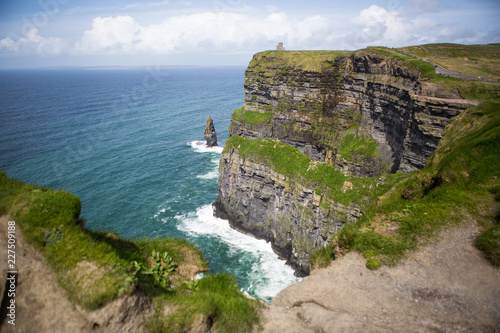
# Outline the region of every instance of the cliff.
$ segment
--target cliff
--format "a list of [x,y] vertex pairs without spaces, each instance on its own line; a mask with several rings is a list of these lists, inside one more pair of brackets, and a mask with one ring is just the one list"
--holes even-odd
[[358,221],[364,212],[364,207],[373,202],[382,188],[387,189],[399,179],[397,171],[412,171],[422,168],[435,150],[450,119],[479,102],[462,98],[457,89],[445,89],[422,74],[424,65],[416,61],[410,61],[396,51],[382,48],[374,48],[355,52],[315,51],[269,51],[255,54],[247,69],[244,83],[245,105],[233,113],[229,130],[230,137],[221,158],[219,173],[219,195],[215,204],[217,215],[228,219],[233,227],[267,240],[271,241],[275,250],[302,274],[308,274],[310,270],[309,256],[315,251],[324,247],[346,223]]
[[363,176],[374,176],[399,170],[408,171],[422,168],[435,149],[445,127],[454,115],[476,103],[461,98],[457,90],[446,90],[427,81],[419,70],[410,67],[401,60],[374,48],[350,53],[346,52],[307,51],[293,52],[264,52],[256,54],[248,66],[244,85],[245,93],[245,105],[233,115],[229,134],[252,138],[274,138],[295,147],[315,161],[325,162],[348,174]]

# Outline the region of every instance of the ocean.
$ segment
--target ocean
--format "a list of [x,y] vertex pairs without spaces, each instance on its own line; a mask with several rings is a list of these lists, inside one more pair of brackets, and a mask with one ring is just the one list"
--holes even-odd
[[[282,288],[298,281],[291,268],[272,251],[270,244],[238,232],[229,227],[228,222],[213,216],[212,204],[217,196],[218,165],[224,143],[227,138],[232,111],[244,104],[243,80],[245,67],[197,68],[151,68],[135,69],[98,69],[0,70],[0,169],[9,176],[32,184],[66,190],[78,196],[82,203],[82,214],[87,228],[115,232],[126,238],[167,236],[188,239],[199,247],[209,262],[210,273],[228,272],[236,276],[242,291],[269,303]],[[213,118],[220,147],[206,149],[203,139],[205,124],[209,115]]]

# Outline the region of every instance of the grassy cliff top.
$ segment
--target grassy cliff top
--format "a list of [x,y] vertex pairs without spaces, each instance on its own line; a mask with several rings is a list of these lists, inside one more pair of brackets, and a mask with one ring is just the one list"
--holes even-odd
[[325,62],[333,62],[336,58],[352,53],[349,51],[264,51],[255,54],[248,67],[249,69],[265,71],[270,68],[292,68],[301,69],[305,71],[321,71],[322,67]]
[[266,51],[255,54],[248,67],[247,77],[260,77],[267,81],[285,76],[292,70],[299,70],[313,72],[321,72],[326,68],[333,67],[336,60],[345,59],[348,55],[372,56],[388,60],[395,60],[399,62],[400,66],[410,71],[420,73],[421,80],[433,82],[448,90],[458,90],[463,98],[475,100],[487,100],[495,97],[500,90],[500,82],[483,82],[462,80],[437,74],[434,67],[430,62],[435,63],[450,71],[482,78],[500,79],[500,44],[478,45],[443,44],[431,44],[397,49],[383,47],[372,47],[355,51]]
[[[22,183],[0,172],[0,215],[8,214],[27,242],[43,255],[60,285],[71,302],[90,310],[98,309],[105,304],[139,289],[155,302],[156,314],[145,324],[146,332],[186,332],[197,318],[209,318],[215,330],[221,332],[250,331],[259,320],[258,313],[260,303],[249,299],[240,292],[235,278],[226,274],[211,274],[198,281],[192,280],[197,272],[207,270],[207,263],[203,258],[200,250],[185,240],[166,237],[151,239],[123,239],[114,233],[88,230],[83,227],[83,221],[79,218],[81,203],[77,197],[65,191],[58,191]],[[168,315],[163,314],[165,308],[171,309]]]
[[467,75],[489,77],[495,79],[500,79],[500,44],[474,45],[448,44],[443,43],[406,47],[395,49],[384,47],[371,47],[355,51],[337,51],[329,50],[307,51],[265,51],[255,54],[248,68],[262,69],[263,67],[270,68],[274,67],[281,68],[287,67],[300,69],[308,71],[321,71],[324,62],[332,62],[340,57],[355,53],[377,54],[383,57],[391,59],[397,58],[414,68],[418,68],[424,73],[433,66],[426,68],[425,61],[431,61],[451,71]]
[[430,44],[400,48],[400,50],[422,59],[425,59],[439,65],[448,70],[463,74],[494,79],[500,79],[500,44],[476,45],[442,44]]

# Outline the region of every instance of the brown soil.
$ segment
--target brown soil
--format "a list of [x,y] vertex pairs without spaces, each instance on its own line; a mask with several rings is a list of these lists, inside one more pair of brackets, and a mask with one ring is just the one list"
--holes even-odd
[[313,271],[310,276],[280,292],[265,313],[264,332],[449,332],[500,332],[500,269],[493,267],[473,245],[473,241],[479,232],[478,226],[470,225],[442,232],[437,243],[422,248],[396,267],[383,267],[375,271],[368,270],[365,266],[366,259],[356,253],[351,253],[335,261],[327,268]]
[[[313,271],[310,276],[280,292],[264,314],[263,332],[270,332],[440,332],[500,332],[500,269],[492,267],[471,243],[480,230],[474,224],[442,232],[439,242],[425,247],[396,267],[383,267],[375,271],[368,270],[365,266],[365,259],[357,253],[351,253],[335,261],[327,268]],[[1,332],[141,332],[143,321],[153,313],[152,305],[142,294],[136,293],[121,298],[96,311],[91,312],[82,310],[69,302],[43,258],[24,240],[18,229],[16,235],[16,267],[18,271],[18,283],[16,289],[16,327],[7,323],[8,318],[0,324]],[[3,294],[7,263],[7,217],[0,218],[0,255],[0,264],[3,269],[0,293]],[[200,322],[198,331],[206,331],[204,323]]]
[[[33,247],[26,243],[18,227],[16,233],[15,253],[17,276],[17,285],[15,294],[16,314],[14,327],[8,323],[9,317],[0,323],[0,331],[21,333],[44,332],[140,332],[144,322],[153,312],[151,302],[141,293],[137,292],[124,296],[96,311],[86,311],[77,307],[68,301],[63,290],[59,287],[51,270],[43,258]],[[0,216],[0,266],[2,270],[2,276],[0,282],[0,296],[3,296],[7,267],[7,244],[8,237],[7,228],[8,216]]]

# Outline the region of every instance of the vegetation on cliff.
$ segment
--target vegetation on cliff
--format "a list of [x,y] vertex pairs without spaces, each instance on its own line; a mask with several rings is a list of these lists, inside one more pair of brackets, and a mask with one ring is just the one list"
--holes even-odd
[[[326,264],[330,261],[324,257],[332,257],[333,246],[337,245],[344,249],[360,251],[367,257],[367,265],[372,268],[378,268],[380,264],[393,264],[419,245],[427,241],[444,226],[472,219],[479,221],[488,229],[477,241],[478,247],[482,249],[495,265],[499,265],[500,247],[498,205],[500,182],[500,102],[495,99],[465,111],[450,124],[437,150],[425,168],[417,172],[386,175],[381,182],[379,177],[360,177],[346,176],[334,168],[322,163],[316,163],[293,147],[272,139],[252,140],[233,135],[226,143],[225,150],[237,149],[241,158],[268,166],[279,173],[290,177],[311,188],[317,188],[316,193],[343,204],[357,203],[364,207],[365,215],[358,223],[346,225],[338,235],[335,243],[316,254],[314,260]],[[345,190],[345,183],[350,184],[350,190]]]
[[[19,228],[26,240],[44,256],[70,301],[88,310],[97,309],[117,298],[139,289],[155,301],[156,314],[146,325],[149,331],[183,332],[197,320],[202,320],[221,332],[248,331],[258,322],[259,302],[249,299],[241,293],[234,278],[223,274],[209,275],[198,281],[191,280],[197,272],[207,271],[207,263],[198,249],[187,241],[165,237],[152,239],[123,239],[114,233],[87,230],[83,226],[83,221],[79,219],[81,204],[77,197],[69,193],[22,183],[0,172],[0,215],[9,214]],[[169,307],[168,315],[162,311]]]
[[[403,48],[408,54],[403,53],[398,50],[381,47],[367,48],[366,52],[378,54],[387,59],[396,59],[400,61],[403,66],[416,71],[421,74],[424,79],[436,84],[450,91],[454,90],[458,90],[462,98],[473,100],[488,100],[496,97],[498,89],[498,83],[492,82],[472,81],[449,77],[437,74],[435,68],[431,63],[420,59],[428,59],[420,53],[414,51],[422,47],[416,45],[415,47]],[[458,53],[463,57],[465,53],[479,58],[472,59],[483,59],[485,63],[481,66],[481,70],[487,72],[498,72],[499,65],[498,60],[500,57],[500,44],[492,44],[488,45],[478,45],[474,46],[456,45],[456,48],[450,48],[448,52],[442,54],[441,64],[446,67],[457,71],[463,74],[467,66],[455,67],[449,65],[453,56],[453,49],[462,48],[462,53]],[[443,50],[442,46],[451,44],[433,44],[424,46],[433,50]],[[464,60],[456,57],[454,60],[459,62]],[[500,76],[492,76],[493,78],[500,79]],[[491,58],[493,56],[493,61],[485,60]],[[469,73],[466,69],[464,73]]]
[[[249,64],[245,84],[246,106],[235,111],[225,151],[235,150],[240,158],[263,165],[298,182],[312,190],[320,197],[323,205],[334,202],[361,207],[364,216],[356,223],[347,223],[328,246],[311,256],[316,265],[326,265],[337,253],[348,250],[360,251],[367,259],[367,266],[376,270],[381,264],[392,265],[422,244],[431,240],[441,228],[466,221],[478,221],[486,230],[475,243],[496,266],[499,262],[500,242],[498,209],[500,165],[499,128],[500,103],[498,99],[500,82],[468,81],[436,74],[435,69],[419,52],[432,53],[442,66],[462,63],[497,80],[500,49],[499,44],[476,46],[437,44],[400,50],[378,47],[351,52],[269,51],[257,53]],[[380,158],[379,170],[385,170],[384,150],[379,146],[390,141],[394,154],[399,153],[396,149],[401,144],[407,165],[424,168],[418,171],[373,177],[356,177],[342,169],[344,165],[360,167]],[[379,122],[378,126],[392,135],[381,138],[382,132],[372,133],[370,121]],[[405,126],[413,122],[410,135],[398,136]],[[427,154],[423,160],[410,165],[418,154]],[[417,106],[422,108],[409,115],[404,112]],[[440,118],[453,104],[456,110]],[[357,111],[371,109],[374,115]]]
[[342,248],[362,252],[368,259],[367,266],[376,261],[385,264],[393,264],[419,245],[428,241],[444,226],[477,221],[487,229],[476,241],[478,247],[483,250],[494,265],[500,265],[500,240],[498,206],[498,191],[500,184],[500,115],[500,101],[488,101],[466,111],[455,119],[446,131],[438,149],[424,169],[410,174],[384,194],[379,197],[376,205],[371,206],[359,223],[346,225],[338,235],[336,242]]
[[274,117],[274,114],[270,112],[266,112],[252,111],[245,110],[244,106],[234,111],[232,115],[232,120],[235,120],[239,122],[245,122],[251,124],[260,124],[270,120]]
[[[380,179],[380,177],[363,177],[347,176],[335,168],[322,163],[313,161],[293,147],[272,139],[248,139],[237,136],[232,136],[226,141],[224,153],[232,149],[237,149],[240,157],[269,167],[279,173],[290,177],[308,187],[315,188],[317,194],[334,200],[339,203],[348,204],[355,202],[363,205],[385,192],[396,182],[404,177],[403,173],[388,175]],[[345,189],[345,183],[350,183],[348,192]]]
[[500,70],[499,66],[500,50],[500,44],[477,45],[441,44],[429,44],[402,48],[406,53],[439,65],[453,72],[484,78],[500,79]]
[[299,68],[304,71],[321,71],[323,68],[325,63],[333,62],[336,58],[352,53],[348,51],[334,51],[327,50],[323,51],[265,51],[255,54],[248,67],[257,71],[256,72],[268,73],[272,75],[273,73],[268,71],[269,68],[282,68],[283,71],[293,68]]

